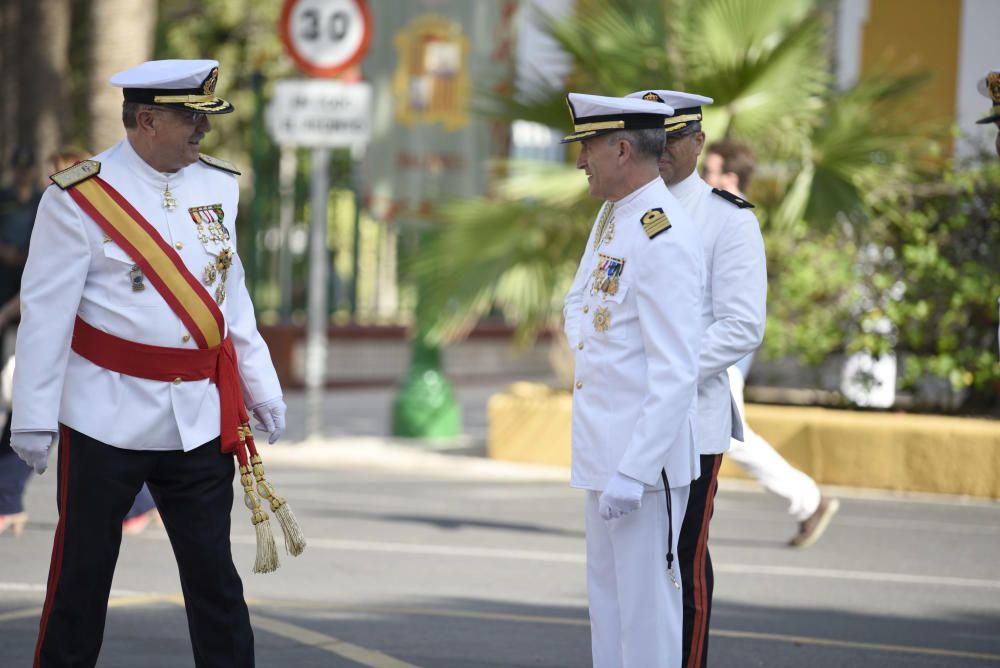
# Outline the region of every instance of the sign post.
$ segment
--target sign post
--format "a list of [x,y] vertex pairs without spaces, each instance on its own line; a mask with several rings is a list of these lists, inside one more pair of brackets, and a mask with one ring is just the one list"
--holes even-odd
[[[305,381],[307,390],[307,432],[312,435],[320,434],[323,390],[326,372],[328,316],[327,299],[328,256],[327,251],[327,204],[329,197],[330,148],[356,147],[368,140],[371,90],[367,84],[345,84],[333,81],[278,81],[269,112],[269,128],[276,142],[283,146],[302,146],[312,148],[310,199],[312,216],[310,235]],[[365,0],[285,0],[279,24],[280,35],[289,55],[303,72],[314,77],[335,77],[359,63],[368,48],[371,31],[370,15]]]

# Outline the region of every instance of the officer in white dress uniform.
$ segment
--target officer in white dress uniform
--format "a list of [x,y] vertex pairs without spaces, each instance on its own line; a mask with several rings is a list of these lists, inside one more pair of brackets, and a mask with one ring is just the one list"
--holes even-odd
[[568,99],[575,130],[563,142],[583,142],[576,166],[587,173],[590,193],[604,200],[564,306],[565,332],[577,359],[572,422],[572,486],[585,490],[588,586],[594,667],[636,668],[681,666],[682,586],[674,556],[690,484],[700,474],[695,447],[698,359],[702,331],[700,320],[704,278],[704,263],[698,229],[660,179],[656,166],[663,144],[664,117],[673,111],[666,105],[639,100],[569,93]]
[[751,205],[739,196],[710,187],[696,172],[697,159],[706,138],[701,129],[702,105],[711,104],[712,98],[670,90],[645,90],[629,94],[630,98],[662,103],[674,109],[666,124],[666,144],[658,166],[664,183],[694,220],[701,236],[705,261],[706,287],[700,314],[703,337],[699,362],[697,450],[700,456],[701,477],[692,486],[679,540],[679,562],[684,585],[684,668],[706,666],[713,583],[713,572],[707,543],[722,454],[729,449],[731,438],[742,439],[742,421],[731,393],[726,369],[757,348],[764,337],[767,277],[763,239]]
[[[191,351],[197,347],[190,331],[129,254],[113,242],[66,190],[94,170],[82,163],[56,175],[43,197],[36,220],[22,286],[22,320],[18,338],[12,447],[41,474],[46,468],[48,451],[59,433],[59,520],[35,659],[35,666],[94,666],[98,658],[123,519],[143,482],[148,482],[168,532],[179,567],[195,661],[198,666],[253,666],[253,636],[240,580],[232,561],[230,534],[234,456],[220,452],[220,392],[209,379],[164,381],[133,377],[96,365],[70,348],[78,318],[97,330],[134,343]],[[285,404],[267,347],[258,333],[235,238],[239,190],[234,166],[199,154],[199,142],[210,129],[209,115],[231,113],[232,105],[214,94],[219,64],[213,60],[151,61],[114,76],[110,83],[124,89],[123,119],[128,137],[95,157],[100,177],[130,204],[173,249],[222,312],[225,327],[237,353],[242,396],[274,443],[284,430]]]

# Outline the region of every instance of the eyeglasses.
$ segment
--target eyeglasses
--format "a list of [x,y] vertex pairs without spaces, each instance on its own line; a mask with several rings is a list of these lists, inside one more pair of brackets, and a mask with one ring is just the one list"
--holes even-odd
[[154,110],[169,112],[179,117],[185,123],[194,126],[199,124],[207,115],[200,112],[194,112],[184,111],[167,107],[153,107]]
[[666,144],[672,144],[677,143],[684,139],[696,136],[698,131],[694,130],[695,131],[689,131],[678,134],[668,134],[665,139]]

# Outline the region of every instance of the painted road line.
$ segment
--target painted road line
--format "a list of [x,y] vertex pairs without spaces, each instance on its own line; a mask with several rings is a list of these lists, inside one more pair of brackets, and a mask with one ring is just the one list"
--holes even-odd
[[254,630],[262,630],[342,657],[371,668],[419,668],[414,664],[405,662],[378,651],[365,648],[313,630],[261,615],[252,612],[251,619]]
[[[585,554],[577,553],[482,548],[463,546],[383,542],[339,539],[317,539],[309,538],[309,547],[313,549],[324,549],[334,551],[381,552],[396,554],[440,556],[467,558],[501,559],[585,564]],[[248,535],[232,536],[232,543],[256,544],[255,537]]]
[[[713,629],[709,635],[723,638],[752,640],[873,651],[993,661],[1000,661],[1000,654],[917,646],[874,643],[805,636]],[[454,610],[413,607],[335,605],[331,606],[316,603],[317,609],[367,613],[424,616],[539,624],[588,627],[589,619],[567,617]],[[291,607],[306,607],[292,603]],[[275,604],[272,600],[266,604]]]
[[[587,627],[589,623],[588,619],[567,617],[409,607],[349,605],[334,605],[310,602],[251,599],[252,606],[361,612],[368,613],[442,617],[525,623]],[[806,636],[713,629],[709,635],[724,638],[831,647],[835,648],[1000,662],[1000,654],[940,648],[863,642]],[[394,658],[376,650],[370,650],[319,632],[255,613],[251,613],[254,627],[345,658],[371,668],[418,668],[414,665]],[[176,594],[150,594],[137,596],[113,598],[108,607],[124,607],[166,602],[183,607],[183,598]],[[31,608],[0,614],[0,622],[40,616],[42,608]],[[0,583],[0,587],[13,584],[18,583]]]
[[[44,594],[47,590],[46,584],[36,583],[6,582],[0,582],[0,592],[15,592],[38,593]],[[123,597],[146,596],[151,595],[151,593],[134,590],[112,589],[110,593],[110,597]]]
[[955,658],[971,659],[1000,662],[1000,654],[985,653],[937,648],[862,642],[789,635],[738,631],[712,630],[709,635],[735,639],[745,639],[833,647],[843,649],[856,649],[868,651],[875,651]]
[[736,574],[765,575],[784,577],[804,577],[830,579],[926,585],[935,585],[981,589],[1000,589],[1000,581],[994,580],[927,575],[902,574],[897,573],[797,567],[738,564],[713,564],[713,568],[717,571]]
[[[379,552],[393,554],[446,556],[444,557],[537,561],[561,563],[586,564],[585,554],[578,553],[482,548],[466,546],[367,541],[339,539],[310,539],[310,548],[338,551]],[[737,574],[801,577],[925,585],[933,585],[1000,590],[1000,580],[950,577],[931,575],[778,566],[714,563],[712,567],[719,571]],[[231,538],[234,543],[255,544],[256,540],[253,536],[244,535]]]
[[[844,513],[843,507],[836,517],[836,526],[843,527],[897,531],[932,531],[940,533],[949,533],[981,536],[985,534],[1000,534],[1000,526],[988,524],[991,520],[985,517],[983,524],[957,524],[953,522],[900,519],[888,517],[877,518],[852,516]],[[739,509],[735,507],[724,507],[724,518],[744,524],[751,522],[767,524],[776,523],[789,523],[791,519],[787,512]]]
[[[175,603],[175,600],[181,597],[175,596],[155,594],[147,594],[134,596],[109,599],[108,608],[146,605],[152,603]],[[12,611],[5,613],[0,613],[0,623],[10,621],[27,618],[40,617],[43,610],[40,606],[30,608]]]

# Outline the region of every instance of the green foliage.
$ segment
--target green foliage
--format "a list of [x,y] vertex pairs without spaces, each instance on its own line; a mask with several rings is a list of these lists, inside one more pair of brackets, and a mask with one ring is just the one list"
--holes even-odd
[[[877,254],[862,282],[873,297],[859,319],[862,323],[885,315],[893,325],[897,351],[905,361],[902,377],[904,385],[915,388],[927,375],[947,379],[955,391],[968,391],[965,410],[997,409],[1000,367],[997,363],[997,298],[1000,294],[1000,272],[996,271],[1000,248],[1000,164],[994,156],[984,156],[982,163],[957,171],[950,165],[942,172],[921,173],[897,192],[876,194],[872,206],[875,216],[866,234],[869,243],[883,250]],[[862,348],[868,343],[856,335],[851,347]]]
[[771,358],[797,357],[808,364],[819,366],[830,354],[843,350],[846,324],[851,322],[852,308],[859,296],[855,285],[854,262],[855,244],[833,232],[817,232],[805,226],[798,226],[793,230],[778,234],[765,233],[768,261],[769,287],[767,321],[764,351]]
[[252,76],[256,73],[263,75],[265,97],[269,97],[270,82],[294,74],[293,64],[285,55],[276,29],[282,0],[160,0],[154,58],[213,58],[220,62],[219,94],[234,104],[235,112],[216,121],[205,141],[206,153],[219,155],[240,165],[245,174],[250,167],[251,126],[255,108]]
[[528,342],[540,328],[556,326],[561,315],[561,300],[569,285],[599,203],[581,197],[587,185],[576,173],[559,165],[525,164],[513,165],[521,174],[505,183],[499,195],[501,201],[476,199],[452,202],[443,209],[442,228],[427,235],[407,269],[422,280],[418,321],[432,323],[427,334],[435,341],[460,337],[495,306],[516,326],[518,342]]

